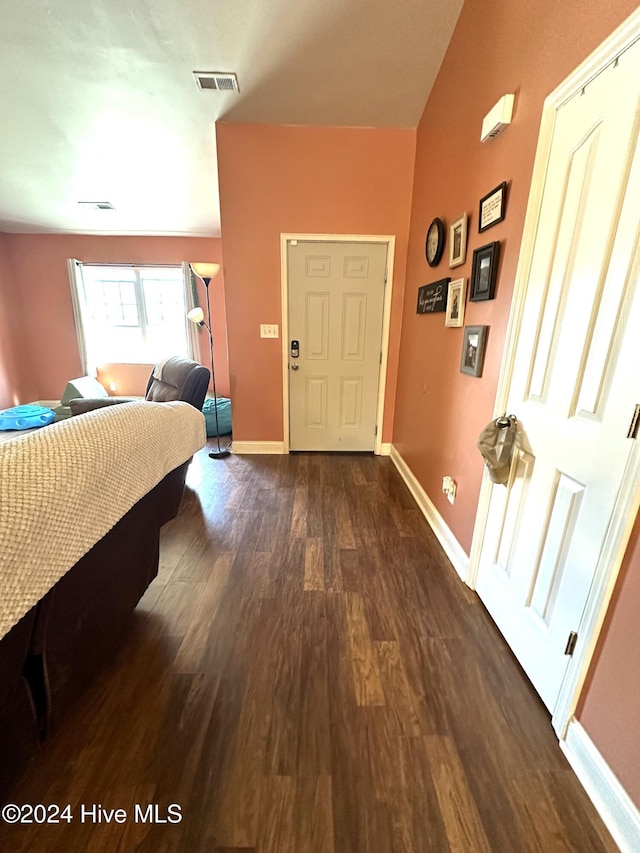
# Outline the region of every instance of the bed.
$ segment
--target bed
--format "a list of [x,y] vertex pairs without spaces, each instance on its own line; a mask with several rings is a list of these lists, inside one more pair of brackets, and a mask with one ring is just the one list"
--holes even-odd
[[206,443],[204,415],[186,402],[133,402],[88,413],[0,443],[0,742],[0,791],[6,788],[47,737],[52,736],[65,711],[112,650],[135,606],[157,572],[160,527],[177,513],[191,456]]

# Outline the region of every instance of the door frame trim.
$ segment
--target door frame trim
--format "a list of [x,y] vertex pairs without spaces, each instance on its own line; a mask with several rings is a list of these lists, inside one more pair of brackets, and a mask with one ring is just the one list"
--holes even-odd
[[283,453],[289,453],[290,445],[289,410],[290,410],[288,365],[289,361],[288,302],[288,279],[287,246],[290,241],[347,243],[352,242],[387,244],[387,278],[384,295],[381,350],[382,356],[379,370],[378,393],[376,411],[376,421],[377,431],[374,451],[375,455],[384,455],[382,436],[384,422],[386,385],[389,344],[395,251],[395,235],[353,235],[280,233],[281,272],[281,309],[282,355],[283,421]]
[[[493,418],[504,414],[514,370],[516,347],[522,322],[527,281],[531,266],[556,115],[561,106],[576,95],[621,54],[640,39],[640,10],[637,10],[545,99],[543,109],[510,311],[499,379],[493,413]],[[579,639],[574,654],[569,663],[552,716],[552,724],[559,738],[564,739],[579,700],[606,614],[635,519],[640,508],[640,488],[636,485],[640,480],[640,441],[636,440],[633,445],[599,561],[578,630]],[[466,583],[475,590],[493,486],[485,469],[481,487],[470,553],[470,567]]]

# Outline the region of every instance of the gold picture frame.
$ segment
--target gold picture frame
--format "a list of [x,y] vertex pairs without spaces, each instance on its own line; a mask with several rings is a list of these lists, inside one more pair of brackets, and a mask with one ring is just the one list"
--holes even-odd
[[466,279],[462,278],[449,283],[445,321],[445,326],[455,328],[464,326],[464,318],[466,295]]
[[449,258],[449,266],[452,268],[460,265],[464,263],[466,259],[467,237],[467,214],[465,212],[450,224]]

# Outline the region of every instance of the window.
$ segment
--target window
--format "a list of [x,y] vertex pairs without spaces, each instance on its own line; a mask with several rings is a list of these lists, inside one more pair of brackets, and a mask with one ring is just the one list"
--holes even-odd
[[193,345],[188,332],[186,314],[191,306],[190,287],[186,285],[183,267],[175,266],[127,266],[82,264],[76,261],[73,267],[74,298],[79,301],[80,309],[76,311],[76,323],[81,322],[85,362],[93,366],[108,363],[155,363],[167,355],[192,356]]

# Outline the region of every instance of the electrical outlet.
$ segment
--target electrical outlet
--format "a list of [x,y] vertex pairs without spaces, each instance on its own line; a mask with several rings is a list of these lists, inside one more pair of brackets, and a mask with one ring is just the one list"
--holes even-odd
[[279,338],[279,328],[277,324],[261,324],[260,329],[260,338]]
[[454,504],[456,493],[457,487],[455,482],[452,477],[448,476],[444,476],[442,482],[442,491],[447,497],[447,498],[452,505]]

